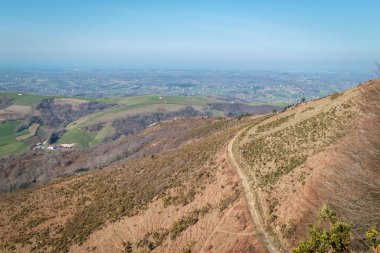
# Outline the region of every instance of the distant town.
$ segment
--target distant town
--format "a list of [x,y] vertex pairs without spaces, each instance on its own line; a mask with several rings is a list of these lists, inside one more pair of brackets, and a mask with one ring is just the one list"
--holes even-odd
[[46,95],[54,95],[86,97],[98,97],[133,96],[147,94],[178,95],[183,96],[214,96],[233,101],[267,103],[281,102],[294,103],[302,97],[309,99],[325,96],[339,90],[344,90],[358,83],[373,77],[375,73],[365,72],[317,72],[311,73],[305,72],[237,71],[173,70],[84,70],[70,69],[72,70],[30,71],[16,71],[0,70],[0,91],[13,91]]

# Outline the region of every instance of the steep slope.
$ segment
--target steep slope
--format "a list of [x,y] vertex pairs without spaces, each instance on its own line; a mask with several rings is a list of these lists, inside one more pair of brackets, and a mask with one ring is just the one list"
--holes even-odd
[[[238,177],[228,162],[226,155],[226,147],[230,139],[251,120],[244,119],[217,119],[202,125],[196,124],[192,131],[187,131],[180,146],[160,152],[135,158],[107,168],[72,177],[52,181],[46,185],[16,192],[1,197],[0,206],[0,248],[2,252],[62,252],[66,251],[77,252],[150,252],[266,252],[255,238],[248,213],[242,195]],[[162,143],[157,145],[165,145],[165,139]]]
[[259,222],[264,228],[266,236],[283,252],[288,252],[300,239],[305,237],[307,224],[313,222],[320,207],[326,202],[335,210],[340,218],[352,224],[353,250],[363,249],[359,239],[364,229],[374,225],[380,227],[380,172],[380,144],[380,105],[380,79],[365,83],[343,93],[336,93],[329,97],[301,104],[282,113],[271,117],[257,124],[252,124],[241,133],[233,144],[233,155],[249,184],[254,204],[254,212],[259,214]]
[[[44,172],[33,170],[33,176],[55,174],[51,178],[90,168],[94,171],[54,180],[44,185],[0,196],[0,251],[5,252],[211,252],[288,252],[301,239],[305,237],[307,224],[313,222],[320,206],[326,202],[337,212],[338,216],[352,224],[354,242],[352,246],[356,250],[361,248],[358,235],[362,233],[360,225],[364,228],[380,224],[379,132],[380,90],[379,79],[341,93],[336,93],[329,97],[300,104],[280,114],[238,118],[207,118],[197,117],[159,123],[137,134],[91,149],[69,151],[65,154],[77,155],[70,166],[57,166]],[[32,177],[24,171],[28,167],[23,167],[14,174],[8,167],[5,184],[9,185],[13,176],[26,175],[28,183]],[[38,163],[44,163],[43,157],[38,154],[30,154],[29,160]],[[102,168],[115,158],[118,162]]]

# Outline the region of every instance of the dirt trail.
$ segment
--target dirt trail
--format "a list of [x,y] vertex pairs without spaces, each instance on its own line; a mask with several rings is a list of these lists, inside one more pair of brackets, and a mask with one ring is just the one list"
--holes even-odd
[[237,133],[234,137],[228,144],[228,158],[233,167],[236,169],[241,180],[244,192],[245,201],[246,201],[250,216],[254,227],[255,233],[259,240],[262,244],[268,251],[268,252],[273,253],[280,252],[274,245],[271,241],[269,237],[266,233],[260,220],[260,216],[255,206],[255,199],[254,195],[247,178],[233,156],[233,151],[232,147],[237,138],[249,127],[242,129],[238,134]]

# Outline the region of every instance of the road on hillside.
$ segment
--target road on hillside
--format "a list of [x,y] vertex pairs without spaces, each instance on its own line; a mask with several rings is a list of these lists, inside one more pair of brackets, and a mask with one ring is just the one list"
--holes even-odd
[[253,223],[256,235],[263,246],[267,249],[269,253],[275,253],[280,252],[274,245],[265,231],[260,219],[260,215],[255,207],[255,198],[253,193],[253,189],[251,189],[248,179],[243,172],[241,168],[234,157],[233,152],[233,144],[237,139],[248,127],[242,130],[237,134],[234,137],[228,144],[228,158],[233,167],[235,168],[241,180],[243,188],[245,200],[247,204],[250,216]]

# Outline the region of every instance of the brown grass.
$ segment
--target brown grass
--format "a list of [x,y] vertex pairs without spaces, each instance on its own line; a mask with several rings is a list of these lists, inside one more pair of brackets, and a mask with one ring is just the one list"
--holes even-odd
[[33,109],[29,106],[13,105],[10,106],[4,109],[0,110],[0,122],[2,121],[18,119],[21,119],[27,115],[33,113]]
[[[306,103],[284,113],[270,118],[262,123],[257,127],[253,126],[241,140],[237,152],[246,175],[251,179],[251,183],[258,200],[257,207],[261,214],[262,222],[266,224],[267,232],[273,235],[273,239],[286,250],[292,248],[306,233],[307,224],[313,222],[317,211],[323,203],[329,204],[337,213],[340,219],[349,222],[352,226],[353,250],[363,249],[360,240],[365,228],[375,225],[380,226],[380,180],[379,176],[380,152],[380,137],[379,133],[380,125],[380,84],[378,79],[361,85],[350,90],[322,99]],[[294,114],[292,120],[286,118]]]
[[[80,248],[93,234],[106,228],[108,224],[117,223],[125,219],[143,216],[153,203],[163,203],[157,210],[186,210],[168,226],[151,230],[145,230],[146,237],[138,237],[126,238],[116,246],[128,252],[131,245],[127,242],[132,242],[132,248],[137,250],[137,240],[142,240],[140,249],[167,247],[172,244],[182,245],[181,248],[188,249],[192,242],[181,239],[188,230],[195,226],[204,226],[203,220],[212,218],[217,221],[224,210],[228,210],[238,198],[230,199],[225,203],[223,211],[218,209],[217,204],[222,200],[223,196],[227,196],[236,191],[237,183],[237,176],[219,178],[226,172],[225,161],[221,163],[218,155],[224,148],[229,139],[244,125],[244,121],[239,121],[235,119],[220,119],[217,128],[198,129],[188,137],[192,140],[176,149],[139,158],[95,172],[56,181],[40,187],[14,193],[2,198],[0,205],[0,239],[2,251],[63,252],[69,250],[74,246]],[[208,186],[219,187],[219,182],[224,185],[219,197],[214,200],[212,205],[204,204],[198,207],[186,208],[204,195]],[[201,239],[195,247],[201,247]],[[94,246],[90,245],[87,250],[92,250]],[[235,179],[234,183],[228,182]],[[211,196],[216,195],[207,193]]]

